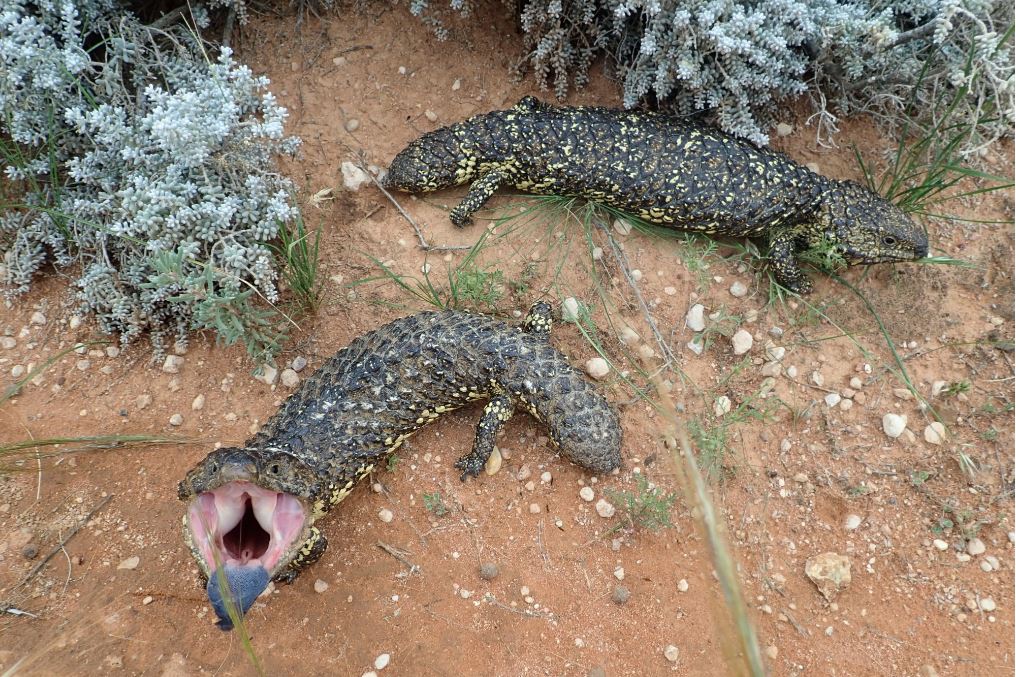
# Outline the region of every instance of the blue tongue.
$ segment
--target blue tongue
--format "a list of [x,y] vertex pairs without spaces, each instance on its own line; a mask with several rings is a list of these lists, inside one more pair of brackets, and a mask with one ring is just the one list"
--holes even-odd
[[226,601],[220,586],[220,581],[224,578],[227,583],[234,604],[241,617],[246,613],[257,597],[268,585],[270,578],[266,568],[259,566],[242,566],[226,565],[211,575],[208,580],[207,589],[208,598],[219,620],[217,624],[220,629],[227,631],[233,629],[233,622],[228,613]]

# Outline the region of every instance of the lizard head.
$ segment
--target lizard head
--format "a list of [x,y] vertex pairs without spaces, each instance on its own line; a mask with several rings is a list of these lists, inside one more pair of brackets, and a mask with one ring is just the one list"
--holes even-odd
[[912,261],[928,256],[928,239],[926,231],[913,222],[909,215],[878,194],[859,184],[848,181],[833,182],[832,188],[823,198],[823,225],[830,232],[847,262],[851,264],[867,264],[889,262]]
[[[274,449],[221,448],[212,452],[188,472],[178,488],[178,496],[188,504],[183,522],[185,539],[206,579],[209,599],[219,619],[218,626],[227,631],[233,625],[227,609],[231,599],[241,617],[271,580],[310,552],[322,536],[311,526],[323,509],[318,479],[309,466],[290,454]],[[223,585],[227,585],[231,594],[224,594]]]
[[473,177],[473,170],[477,163],[476,155],[461,143],[456,133],[464,124],[460,123],[429,132],[413,141],[394,158],[383,181],[384,187],[411,193],[434,191],[466,183]]

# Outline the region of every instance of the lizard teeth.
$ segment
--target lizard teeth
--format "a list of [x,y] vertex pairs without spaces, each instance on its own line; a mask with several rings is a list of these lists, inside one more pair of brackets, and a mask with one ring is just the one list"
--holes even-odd
[[245,502],[232,495],[216,493],[214,496],[216,512],[218,517],[218,521],[215,530],[218,534],[223,535],[229,533],[241,520],[245,512]]
[[267,533],[272,534],[273,522],[279,495],[278,493],[259,492],[255,495],[251,495],[251,499],[255,516],[259,524]]

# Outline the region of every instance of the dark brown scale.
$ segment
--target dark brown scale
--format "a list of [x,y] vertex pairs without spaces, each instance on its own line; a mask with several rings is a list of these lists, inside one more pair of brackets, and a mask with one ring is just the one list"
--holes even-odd
[[[590,382],[547,342],[550,325],[549,305],[536,305],[524,322],[524,330],[485,316],[461,312],[425,312],[395,321],[356,339],[330,359],[294,393],[243,448],[292,455],[319,472],[322,482],[339,488],[356,481],[403,442],[405,438],[440,415],[481,399],[496,402],[504,419],[484,413],[473,450],[456,464],[467,475],[478,475],[491,452],[497,430],[518,406],[530,411],[548,427],[550,436],[567,459],[600,474],[620,466],[620,428],[616,414]],[[308,495],[328,495],[316,488],[300,493]]]
[[424,192],[470,183],[470,190],[449,216],[456,225],[465,225],[499,187],[508,186],[533,193],[584,197],[599,201],[653,223],[712,235],[767,237],[777,280],[792,290],[807,291],[810,286],[794,259],[798,251],[824,239],[833,243],[850,264],[913,260],[928,255],[927,234],[895,206],[857,183],[831,180],[808,170],[785,155],[704,126],[691,124],[660,113],[585,107],[552,107],[528,96],[511,109],[486,113],[421,136],[395,157],[385,180],[386,186],[410,192]]

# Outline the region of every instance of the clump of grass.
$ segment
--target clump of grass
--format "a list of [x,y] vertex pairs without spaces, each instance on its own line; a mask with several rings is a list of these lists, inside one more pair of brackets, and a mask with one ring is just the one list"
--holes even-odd
[[282,274],[287,286],[295,297],[297,306],[303,311],[313,313],[318,309],[320,301],[319,260],[320,230],[315,230],[312,237],[307,230],[302,216],[298,211],[291,224],[279,221],[279,242],[271,247],[282,264]]
[[[981,128],[998,121],[999,101],[990,101],[972,117],[965,112],[963,105],[972,90],[978,89],[977,79],[985,77],[978,63],[978,45],[975,40],[969,47],[959,86],[951,89],[939,88],[936,104],[929,107],[917,99],[926,81],[935,76],[938,65],[933,57],[925,62],[901,116],[904,120],[896,147],[888,166],[881,172],[854,147],[855,157],[869,187],[897,205],[903,211],[918,216],[957,220],[957,217],[941,213],[943,202],[1011,188],[1013,184],[1011,179],[979,171],[965,163],[964,153]],[[999,36],[993,51],[999,51],[1012,37],[1014,28],[1010,25],[1003,35]],[[923,128],[917,127],[911,120],[925,119],[928,107],[935,112],[932,124]],[[981,183],[971,188],[960,188],[960,184],[969,180]]]
[[424,493],[422,498],[425,509],[432,514],[438,517],[442,517],[448,513],[449,509],[444,502],[440,492],[436,491],[429,493]]
[[697,420],[693,419],[687,422],[687,431],[698,453],[698,459],[699,467],[711,482],[716,482],[722,478],[727,450],[727,425],[722,425],[707,426]]
[[942,395],[945,397],[954,397],[970,391],[971,387],[971,382],[964,380],[949,383],[942,391]]
[[606,492],[611,501],[621,512],[622,523],[610,531],[614,531],[623,526],[633,531],[644,528],[654,532],[664,528],[673,528],[670,513],[677,498],[676,493],[669,493],[651,484],[644,474],[640,473],[635,476],[636,487],[634,492],[626,491],[607,490]]
[[375,257],[369,257],[381,271],[381,275],[372,276],[355,281],[349,285],[353,287],[369,283],[380,282],[392,283],[409,296],[441,310],[483,306],[491,310],[506,292],[503,271],[482,266],[478,262],[478,258],[488,245],[489,231],[485,230],[457,265],[447,267],[446,272],[447,287],[441,287],[432,275],[432,265],[425,262],[421,276],[399,274]]

